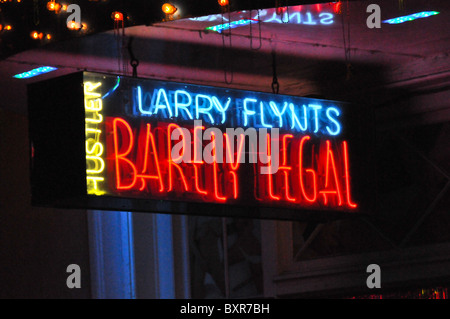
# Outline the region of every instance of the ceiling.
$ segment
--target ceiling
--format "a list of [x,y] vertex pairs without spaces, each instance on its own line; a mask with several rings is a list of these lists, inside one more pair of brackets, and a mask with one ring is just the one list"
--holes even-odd
[[[198,84],[271,92],[275,66],[280,94],[319,97],[374,105],[381,110],[391,109],[389,113],[404,112],[405,108],[400,106],[406,103],[411,112],[424,113],[424,109],[441,112],[438,117],[450,118],[449,93],[450,75],[448,55],[450,46],[450,2],[446,0],[406,0],[404,8],[400,10],[398,1],[385,0],[381,1],[359,1],[343,2],[341,14],[334,12],[334,6],[330,4],[292,6],[279,16],[275,8],[227,13],[130,27],[120,30],[112,30],[87,36],[49,44],[43,47],[18,53],[0,61],[0,107],[26,114],[26,84],[44,79],[82,70],[116,74],[132,74],[129,46],[138,61],[137,76],[142,77]],[[368,17],[367,6],[372,3],[380,4],[382,20],[424,11],[440,11],[438,15],[394,25],[381,22],[381,28],[369,29],[365,23]],[[59,70],[30,79],[13,79],[13,75],[44,65],[55,66]],[[261,21],[217,33],[204,28],[249,18]],[[411,105],[405,97],[416,94],[419,105]],[[431,98],[435,99],[432,107],[426,102]],[[399,105],[394,111],[392,105]]]

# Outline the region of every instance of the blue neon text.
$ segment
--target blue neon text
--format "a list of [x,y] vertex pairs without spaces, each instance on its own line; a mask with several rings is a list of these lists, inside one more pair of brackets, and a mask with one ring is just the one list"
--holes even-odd
[[200,120],[212,125],[225,125],[261,128],[278,128],[289,131],[334,136],[341,134],[342,130],[341,118],[342,114],[341,109],[327,101],[323,105],[321,100],[303,102],[295,101],[294,97],[277,95],[276,102],[271,95],[265,94],[261,96],[257,93],[248,92],[249,96],[239,96],[226,90],[225,96],[203,92],[202,93],[192,92],[187,89],[175,89],[171,90],[162,87],[145,90],[139,85],[133,89],[134,112],[135,116],[141,116],[154,117],[160,119],[177,119],[181,121]]

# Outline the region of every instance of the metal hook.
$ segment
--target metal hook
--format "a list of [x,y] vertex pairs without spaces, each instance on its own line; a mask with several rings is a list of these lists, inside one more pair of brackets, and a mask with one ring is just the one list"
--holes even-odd
[[128,46],[127,46],[130,57],[130,65],[132,66],[133,70],[132,76],[135,77],[137,77],[137,68],[139,64],[139,60],[135,57],[132,49],[132,45],[133,37],[130,37],[128,42]]

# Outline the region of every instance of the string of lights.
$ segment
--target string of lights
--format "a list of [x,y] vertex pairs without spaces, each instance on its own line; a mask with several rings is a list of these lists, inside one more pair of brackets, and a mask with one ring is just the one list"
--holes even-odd
[[[259,0],[256,8],[256,2],[242,0],[238,1],[220,0],[207,2],[200,0],[185,1],[181,0],[161,1],[135,0],[131,1],[121,0],[34,0],[30,1],[16,0],[0,0],[0,60],[5,58],[21,51],[31,49],[54,42],[115,29],[119,23],[124,28],[135,25],[149,25],[156,22],[167,21],[183,18],[207,15],[224,11],[231,11],[251,9],[274,8],[278,2],[274,0]],[[329,1],[301,0],[297,1],[289,1],[289,5],[316,3],[329,3]],[[72,17],[74,13],[70,5],[77,5],[80,9],[80,21]]]

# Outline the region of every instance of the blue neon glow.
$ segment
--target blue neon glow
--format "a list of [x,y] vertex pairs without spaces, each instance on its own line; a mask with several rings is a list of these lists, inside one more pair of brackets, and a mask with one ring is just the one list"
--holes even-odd
[[49,66],[43,66],[29,71],[14,75],[13,77],[15,78],[22,79],[30,78],[53,71],[57,70],[57,68]]
[[271,101],[270,100],[269,104],[274,113],[279,119],[279,127],[281,128],[283,125],[283,115],[286,110],[288,103],[286,102],[284,102],[284,107],[283,105],[282,111],[279,110],[277,105],[275,102]]
[[[301,14],[299,12],[295,12],[291,14],[287,14],[283,19],[277,14],[274,12],[272,16],[268,18],[264,19],[260,16],[261,22],[268,23],[274,22],[277,23],[283,23],[285,19],[290,23],[298,24],[311,25],[318,25],[316,24],[326,25],[333,24],[333,19],[334,17],[332,13],[320,13],[318,21],[314,19],[311,12],[306,12],[302,18]],[[205,28],[207,30],[215,31],[220,33],[224,30],[245,26],[251,24],[258,23],[259,20],[256,17],[252,19],[242,19],[221,24],[212,26]]]
[[115,86],[105,94],[102,98],[103,99],[110,95],[111,94],[119,87],[120,83],[120,78],[118,75]]
[[341,128],[340,123],[329,113],[332,112],[336,115],[336,117],[340,116],[340,112],[337,108],[333,107],[329,107],[326,111],[326,115],[329,121],[333,123],[336,127],[334,130],[331,130],[329,126],[327,124],[326,129],[329,134],[334,136],[339,134],[341,132]]
[[248,117],[256,114],[257,113],[253,110],[249,110],[247,107],[248,102],[256,103],[257,101],[256,99],[250,98],[245,98],[243,102],[244,109],[243,113],[244,117],[244,126],[247,126],[248,124]]
[[[191,104],[192,103],[192,99],[189,93],[184,90],[176,90],[175,93],[174,97],[175,101],[175,117],[178,117],[178,109],[181,109],[185,111],[189,118],[190,119],[192,120],[193,118],[188,108]],[[185,100],[183,99],[179,99],[179,96],[183,96],[187,98],[187,103],[183,101]]]
[[296,125],[296,123],[302,132],[306,131],[308,126],[307,123],[307,115],[306,106],[304,105],[302,106],[303,112],[303,125],[301,124],[295,111],[295,105],[291,103],[290,102],[289,106],[291,117],[291,127],[290,125],[291,130],[294,130]]
[[320,24],[324,25],[328,25],[333,24],[333,17],[334,17],[332,13],[320,13],[319,15],[320,19],[321,17]]
[[178,86],[168,87],[143,87],[139,85],[133,89],[134,95],[133,99],[134,105],[133,111],[134,116],[149,116],[164,119],[177,119],[182,121],[201,120],[208,124],[229,124],[234,126],[262,128],[272,128],[276,127],[294,132],[308,132],[316,134],[324,134],[330,136],[336,136],[342,134],[342,125],[341,120],[342,110],[336,106],[322,103],[318,100],[313,103],[297,101],[295,97],[281,96],[274,97],[255,93],[250,97],[246,94],[231,92],[227,90],[221,93],[215,89],[207,88],[199,91],[197,87],[188,88],[185,84],[182,88]]
[[315,128],[314,133],[317,133],[319,130],[319,116],[318,111],[323,108],[321,107],[323,106],[319,105],[309,104],[308,106],[314,110],[314,114]]
[[281,23],[312,25],[330,25],[334,23],[334,14],[330,12],[322,12],[318,14],[313,12],[303,12],[300,6],[293,6],[286,12],[281,15],[277,14],[275,10],[265,9],[259,10],[249,19],[242,19],[230,22],[226,15],[220,14],[205,16],[204,17],[190,18],[190,20],[197,21],[202,21],[215,22],[222,21],[222,24],[208,27],[205,29],[208,30],[215,31],[220,33],[223,30],[248,25],[251,23],[258,23],[259,21],[263,23]]
[[258,23],[258,20],[254,19],[240,19],[242,20],[233,21],[229,23],[226,23],[218,25],[207,27],[206,30],[208,30],[215,31],[221,33],[223,29],[224,30],[235,28],[242,26],[248,25],[252,23]]
[[231,99],[232,98],[228,97],[227,102],[225,107],[222,106],[222,105],[216,96],[214,96],[213,95],[212,100],[217,109],[222,115],[222,119],[221,124],[223,124],[226,120],[226,112],[231,103]]
[[[198,94],[195,98],[196,110],[196,119],[199,119],[199,115],[200,113],[205,114],[209,117],[210,121],[210,123],[214,124],[214,119],[211,114],[210,111],[211,111],[213,107],[213,103],[211,97],[207,95],[202,94]],[[209,105],[206,107],[201,107],[200,102],[201,98],[204,101],[208,101]],[[206,103],[201,103],[204,104]]]
[[[163,89],[159,89],[157,94],[156,105],[155,109],[154,114],[157,114],[159,109],[167,109],[170,116],[171,118],[172,116],[172,112],[170,104],[165,90]],[[161,96],[163,97],[164,101],[165,104],[160,104],[161,102]]]
[[264,106],[263,102],[260,102],[260,115],[261,125],[264,127],[268,128],[272,128],[273,126],[269,124],[266,124],[264,118],[265,118],[264,111]]
[[[143,109],[143,105],[142,90],[141,86],[137,86],[137,98],[138,106],[140,114],[148,115],[152,115],[152,113],[149,108],[148,110]],[[151,101],[152,99],[152,103],[153,101],[153,97],[152,97]]]
[[403,16],[387,20],[383,21],[383,23],[394,24],[398,24],[406,22],[416,20],[414,19],[424,18],[439,14],[439,12],[435,11],[426,11],[418,13],[417,13],[405,16]]
[[311,25],[315,25],[317,24],[315,20],[312,19],[312,16],[310,12],[307,12],[306,15],[308,19],[302,23],[304,24]]

